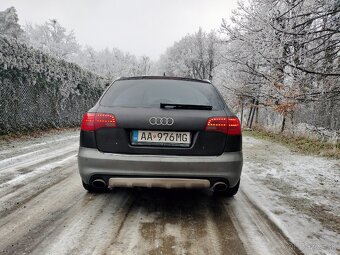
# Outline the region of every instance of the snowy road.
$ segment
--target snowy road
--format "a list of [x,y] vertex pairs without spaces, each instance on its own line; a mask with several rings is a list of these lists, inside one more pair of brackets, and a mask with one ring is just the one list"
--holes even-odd
[[[70,131],[27,140],[10,142],[0,141],[0,254],[226,254],[301,254],[301,250],[310,254],[335,254],[340,249],[336,246],[338,235],[339,217],[334,218],[334,228],[321,224],[319,230],[312,229],[307,231],[308,224],[300,220],[302,212],[296,218],[289,214],[296,210],[287,199],[276,194],[280,187],[275,190],[264,186],[269,173],[273,175],[273,167],[266,169],[260,163],[269,143],[246,137],[244,143],[244,148],[246,163],[240,192],[233,198],[214,198],[210,191],[198,190],[124,189],[117,189],[107,194],[89,194],[82,187],[78,173],[76,157],[78,144],[78,132]],[[324,230],[326,240],[321,238],[319,244],[311,237],[296,239],[296,235],[291,232],[292,226],[283,224],[288,216],[293,223],[301,224],[294,229],[304,235],[312,235],[314,231]],[[284,158],[277,157],[274,162],[270,162],[271,158],[282,152],[282,146],[274,146],[267,160],[275,166],[280,163],[280,169],[284,168]],[[339,162],[331,160],[329,167],[339,166]],[[313,247],[308,243],[309,239],[320,246]],[[333,199],[340,199],[335,188]],[[338,207],[334,206],[327,209],[337,212]],[[259,148],[259,156],[254,151],[254,147]],[[300,250],[292,243],[296,240]],[[288,151],[285,156],[294,155]],[[280,206],[281,213],[277,213]],[[312,220],[310,224],[316,225]]]

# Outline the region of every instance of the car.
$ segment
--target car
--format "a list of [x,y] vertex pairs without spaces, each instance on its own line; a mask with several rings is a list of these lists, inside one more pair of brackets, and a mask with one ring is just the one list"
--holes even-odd
[[161,76],[144,76],[140,77],[125,77],[115,80],[105,91],[93,108],[84,114],[81,126],[78,159],[79,172],[83,183],[83,187],[90,192],[102,192],[118,187],[202,188],[210,189],[216,194],[228,196],[232,196],[236,194],[239,188],[243,162],[241,126],[239,120],[230,110],[215,86],[206,80]]

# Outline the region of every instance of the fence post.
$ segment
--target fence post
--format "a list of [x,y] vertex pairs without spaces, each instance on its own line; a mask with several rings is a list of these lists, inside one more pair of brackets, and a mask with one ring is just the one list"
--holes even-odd
[[252,114],[249,128],[252,128],[253,121],[255,113],[256,110],[257,112],[258,102],[259,104],[258,99],[255,100],[254,98],[255,104],[253,108],[253,113]]
[[250,109],[249,115],[247,121],[247,127],[250,127],[250,121],[253,111],[254,107],[253,106],[255,102],[255,98],[253,98],[252,103],[252,105]]
[[241,129],[242,127],[243,119],[243,115],[244,105],[243,98],[241,98],[241,117],[240,115]]

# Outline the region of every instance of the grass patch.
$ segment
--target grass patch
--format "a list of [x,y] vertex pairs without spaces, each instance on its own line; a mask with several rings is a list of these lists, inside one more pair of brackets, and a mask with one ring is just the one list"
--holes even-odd
[[336,144],[314,139],[305,138],[303,137],[290,137],[284,134],[276,134],[271,132],[258,130],[243,130],[243,134],[257,138],[273,141],[284,145],[290,148],[291,150],[309,155],[316,155],[328,157],[338,159],[340,159],[340,142],[337,142]]

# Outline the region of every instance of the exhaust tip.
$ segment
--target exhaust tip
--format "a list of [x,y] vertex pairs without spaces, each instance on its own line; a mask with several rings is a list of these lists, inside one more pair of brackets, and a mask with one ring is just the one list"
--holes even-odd
[[213,186],[213,190],[216,191],[223,191],[227,190],[228,187],[226,183],[222,182],[216,182]]
[[92,186],[96,188],[106,188],[106,186],[107,186],[105,181],[102,179],[96,179],[92,181]]

